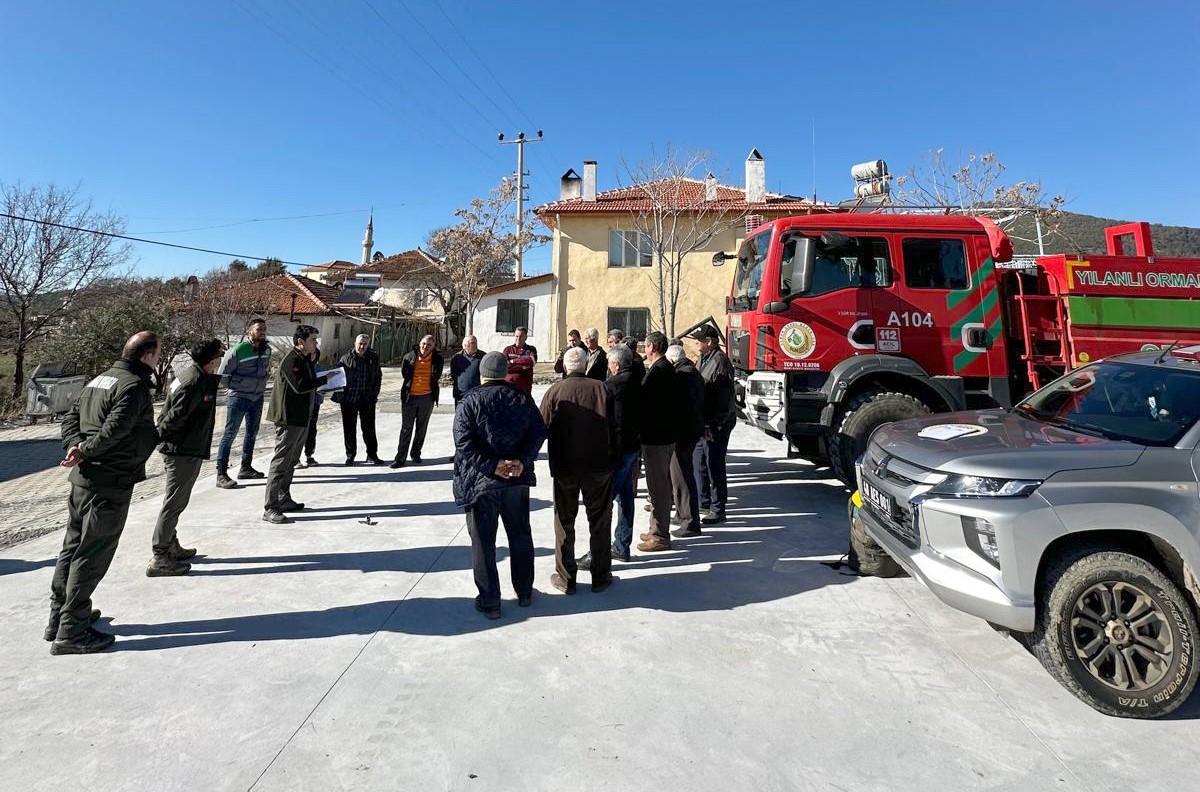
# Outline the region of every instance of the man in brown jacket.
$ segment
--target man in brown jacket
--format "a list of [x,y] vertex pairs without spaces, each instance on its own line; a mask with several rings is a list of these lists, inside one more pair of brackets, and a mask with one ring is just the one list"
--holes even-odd
[[564,355],[565,379],[551,386],[542,400],[540,410],[547,428],[549,462],[553,482],[556,572],[551,576],[551,583],[566,594],[575,593],[577,569],[574,526],[581,494],[589,524],[592,592],[601,592],[612,584],[611,555],[612,474],[617,456],[617,439],[611,395],[602,382],[585,377],[589,354],[585,349],[571,348]]

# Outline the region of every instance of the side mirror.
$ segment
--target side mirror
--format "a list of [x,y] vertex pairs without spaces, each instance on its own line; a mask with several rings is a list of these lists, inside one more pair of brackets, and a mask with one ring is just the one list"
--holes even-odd
[[789,307],[789,303],[786,301],[772,301],[765,304],[761,309],[764,314],[781,314],[786,312]]
[[712,258],[712,265],[715,267],[721,267],[728,260],[735,257],[721,251],[714,254]]
[[[787,294],[782,295],[782,299],[786,301],[808,292],[811,287],[813,275],[816,244],[815,240],[806,236],[799,235],[787,241],[788,245],[794,244],[795,248],[790,263],[790,271],[781,272],[781,282],[786,280],[790,288]],[[784,266],[789,264],[785,261]]]

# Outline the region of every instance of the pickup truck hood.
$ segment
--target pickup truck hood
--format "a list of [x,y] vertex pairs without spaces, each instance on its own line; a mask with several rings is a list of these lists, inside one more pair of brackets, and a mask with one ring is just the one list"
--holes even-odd
[[1056,473],[1069,470],[1109,468],[1133,465],[1145,450],[1143,445],[1084,434],[1057,427],[998,409],[931,416],[892,423],[879,428],[872,436],[872,442],[893,456],[922,467],[948,473],[1004,478],[1045,480]]

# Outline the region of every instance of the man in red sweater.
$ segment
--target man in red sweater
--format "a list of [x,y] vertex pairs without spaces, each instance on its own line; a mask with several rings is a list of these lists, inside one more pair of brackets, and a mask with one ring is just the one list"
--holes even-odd
[[536,348],[525,343],[528,333],[527,327],[519,326],[514,330],[514,344],[508,346],[503,351],[509,362],[509,369],[506,380],[526,393],[531,393],[533,382],[533,368],[537,360],[537,352]]

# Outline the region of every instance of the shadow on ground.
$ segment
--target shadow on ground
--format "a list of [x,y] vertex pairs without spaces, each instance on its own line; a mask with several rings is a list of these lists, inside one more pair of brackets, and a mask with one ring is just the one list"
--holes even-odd
[[0,441],[0,459],[4,459],[4,463],[0,468],[0,481],[7,481],[54,467],[63,459],[64,453],[61,440],[53,438],[34,440],[8,441]]

